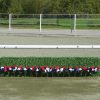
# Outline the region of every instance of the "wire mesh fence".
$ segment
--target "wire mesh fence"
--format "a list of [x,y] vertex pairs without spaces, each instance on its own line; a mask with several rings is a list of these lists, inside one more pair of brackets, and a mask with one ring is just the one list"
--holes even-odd
[[70,29],[71,25],[71,15],[68,15],[58,14],[59,15],[55,14],[51,15],[53,14],[45,14],[43,15],[42,16],[42,27],[44,28],[48,27],[46,28],[55,28],[59,29],[57,28],[62,29]]
[[77,17],[77,21],[76,22],[77,28],[82,29],[80,28],[87,29],[100,29],[100,14],[94,14],[96,15],[90,14],[86,14],[82,15],[78,14]]
[[9,14],[0,14],[0,27],[9,27]]
[[78,15],[74,14],[72,15],[70,14],[0,14],[0,27],[9,27],[9,29],[14,28],[23,28],[21,29],[25,28],[38,29],[42,30],[43,29],[69,29],[73,30],[80,29],[100,29],[100,14],[76,14]]
[[39,25],[40,21],[40,15],[36,14],[28,14],[30,15],[26,14],[27,15],[23,14],[22,15],[18,14],[12,14],[11,24],[13,28],[35,28],[33,29],[37,28],[35,29],[39,28],[40,24]]

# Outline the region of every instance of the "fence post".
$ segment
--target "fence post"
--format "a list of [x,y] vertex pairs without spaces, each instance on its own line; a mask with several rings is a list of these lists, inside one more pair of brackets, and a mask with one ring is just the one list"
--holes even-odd
[[11,31],[11,26],[12,14],[9,14],[9,31]]
[[73,15],[70,15],[70,24],[71,34],[73,30],[73,24],[72,26],[73,22],[72,24]]
[[76,14],[74,14],[74,31],[76,31]]
[[40,14],[40,33],[42,29],[42,14]]

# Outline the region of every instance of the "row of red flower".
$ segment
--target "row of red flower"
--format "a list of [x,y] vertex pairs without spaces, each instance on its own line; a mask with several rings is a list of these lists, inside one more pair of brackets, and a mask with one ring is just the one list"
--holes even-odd
[[[30,66],[32,67],[26,66],[27,67],[19,66],[1,66],[0,69],[0,76],[36,76],[34,77],[41,76],[56,77],[61,76],[59,77],[72,76],[87,76],[94,75],[98,74],[99,76],[100,72],[100,66],[96,67],[92,66],[88,67],[84,66],[74,66],[76,67],[68,66],[70,67],[62,66],[63,67],[57,66]],[[99,74],[98,73],[99,71]]]
[[11,70],[16,71],[17,70],[21,70],[28,71],[26,70],[36,71],[40,71],[38,70],[45,71],[49,72],[53,70],[54,70],[58,72],[61,71],[61,72],[65,70],[73,71],[77,70],[78,71],[87,71],[85,70],[94,71],[100,71],[100,66],[96,67],[92,66],[88,67],[84,66],[74,66],[76,67],[68,66],[70,67],[62,66],[63,67],[57,66],[30,66],[32,67],[26,66],[27,67],[19,66],[2,66],[1,65],[0,70],[4,70],[5,72]]

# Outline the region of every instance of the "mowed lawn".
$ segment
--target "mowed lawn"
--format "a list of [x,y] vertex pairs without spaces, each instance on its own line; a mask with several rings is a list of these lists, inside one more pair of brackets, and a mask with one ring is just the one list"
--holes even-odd
[[[51,29],[49,28],[54,29],[69,29],[71,28],[71,24],[74,29],[74,17],[73,19],[69,18],[55,18],[51,17],[53,18],[42,18],[42,28],[47,29]],[[38,16],[32,17],[32,15],[29,19],[26,15],[26,18],[19,18],[15,17],[15,19],[13,16],[12,20],[11,25],[12,23],[12,27],[25,28],[31,28],[38,29],[40,26],[40,21],[39,17],[40,19],[39,14]],[[100,18],[96,17],[98,18],[93,17],[95,18],[77,18],[76,23],[77,29],[100,29]],[[0,18],[0,27],[9,25],[9,19],[7,18]]]
[[61,78],[44,78],[40,77],[42,78],[24,77],[1,77],[0,80],[0,100],[100,100],[100,78],[76,78],[72,77],[68,78],[69,77]]

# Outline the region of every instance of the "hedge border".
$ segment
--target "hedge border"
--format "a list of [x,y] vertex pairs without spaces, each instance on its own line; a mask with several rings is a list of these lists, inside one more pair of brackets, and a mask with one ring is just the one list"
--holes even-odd
[[0,66],[6,66],[4,65],[8,66],[12,66],[16,65],[17,66],[22,65],[23,67],[28,66],[74,66],[72,67],[77,66],[88,66],[86,67],[93,66],[100,66],[100,58],[96,57],[1,57],[0,60]]

